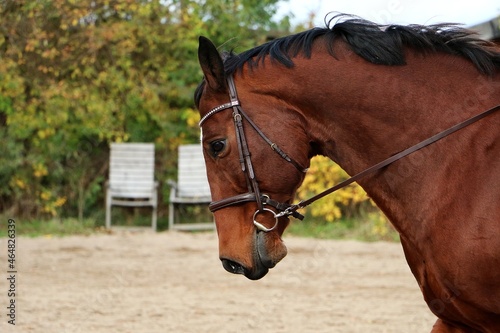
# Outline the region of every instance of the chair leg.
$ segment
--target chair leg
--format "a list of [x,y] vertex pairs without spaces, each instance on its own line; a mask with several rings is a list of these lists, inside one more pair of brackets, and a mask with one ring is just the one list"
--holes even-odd
[[169,230],[173,230],[174,226],[174,205],[172,201],[170,201],[169,206]]
[[107,229],[110,229],[111,227],[111,196],[109,192],[109,190],[107,190],[106,193],[106,211],[105,224]]
[[153,206],[152,207],[152,228],[153,232],[156,232],[157,230],[157,206],[155,205]]

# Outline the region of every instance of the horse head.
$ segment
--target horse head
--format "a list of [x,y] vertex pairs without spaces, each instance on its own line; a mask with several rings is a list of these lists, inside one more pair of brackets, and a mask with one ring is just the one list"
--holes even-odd
[[[260,91],[268,79],[253,75],[246,69],[234,75],[226,70],[224,62],[214,45],[208,39],[201,37],[198,54],[200,64],[204,74],[204,80],[197,92],[197,105],[201,116],[202,142],[212,200],[211,209],[214,213],[219,242],[219,255],[224,268],[231,273],[243,274],[250,279],[260,279],[288,253],[281,237],[289,222],[288,217],[279,215],[293,200],[296,190],[303,180],[311,152],[303,122],[299,113],[290,110],[291,106],[272,94],[266,95]],[[251,81],[240,85],[244,78]]]

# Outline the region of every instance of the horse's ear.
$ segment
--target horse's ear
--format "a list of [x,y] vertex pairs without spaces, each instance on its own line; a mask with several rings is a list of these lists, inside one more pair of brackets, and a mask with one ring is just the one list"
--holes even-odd
[[206,37],[200,36],[199,38],[198,59],[206,80],[210,88],[217,90],[225,90],[226,86],[226,81],[223,62],[221,57],[214,44]]

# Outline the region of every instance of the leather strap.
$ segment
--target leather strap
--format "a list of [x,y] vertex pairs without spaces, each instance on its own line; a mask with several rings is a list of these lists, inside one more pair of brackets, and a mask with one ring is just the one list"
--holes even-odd
[[227,103],[226,103],[214,108],[207,113],[199,122],[199,127],[201,127],[206,120],[215,114],[219,112],[235,106],[239,105],[239,101],[236,101],[238,100]]
[[288,215],[299,209],[303,208],[320,199],[364,177],[369,174],[373,173],[408,155],[443,138],[453,133],[470,125],[500,109],[500,104],[492,108],[470,118],[439,133],[386,159],[342,182],[308,199],[291,206],[287,211],[283,212],[281,216]]
[[[243,204],[249,202],[256,202],[256,195],[252,192],[247,193],[241,194],[223,199],[209,204],[209,208],[211,212],[214,212],[221,209],[235,205]],[[282,203],[275,200],[271,199],[266,195],[262,195],[261,200],[264,205],[268,205],[274,207],[278,212],[282,212],[291,207],[292,205],[286,203]],[[304,216],[298,212],[294,211],[291,215],[298,219],[303,220]]]
[[259,135],[271,148],[273,150],[277,153],[284,159],[288,162],[292,164],[297,170],[304,173],[307,172],[308,168],[304,168],[297,163],[296,161],[291,158],[283,151],[279,148],[277,144],[272,142],[260,129],[242,109],[240,106],[239,108],[238,108],[241,114],[248,122]]
[[255,197],[255,193],[251,192],[241,194],[230,197],[217,201],[213,202],[209,204],[209,208],[211,212],[214,212],[220,209],[228,207],[233,205],[237,205],[249,202],[253,202],[256,201]]

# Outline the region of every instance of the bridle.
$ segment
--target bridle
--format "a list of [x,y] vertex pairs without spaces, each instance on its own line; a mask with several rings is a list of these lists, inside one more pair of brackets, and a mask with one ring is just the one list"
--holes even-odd
[[[210,202],[209,207],[210,211],[214,212],[224,208],[250,202],[257,202],[257,209],[253,216],[253,223],[259,231],[269,232],[277,227],[280,217],[291,216],[303,220],[304,216],[296,211],[305,207],[315,201],[344,187],[360,179],[369,174],[379,170],[404,157],[457,131],[475,122],[500,109],[500,104],[472,117],[441,132],[384,160],[336,185],[308,199],[295,204],[284,203],[271,199],[268,195],[261,193],[254,171],[243,125],[243,117],[265,142],[270,145],[271,149],[286,161],[290,163],[298,170],[303,173],[307,172],[307,168],[302,167],[268,138],[242,109],[237,93],[233,78],[229,76],[227,80],[229,91],[230,102],[223,104],[212,109],[199,121],[199,126],[215,114],[232,108],[241,168],[246,177],[249,192]],[[257,215],[266,212],[272,213],[276,223],[270,229],[256,220]],[[277,212],[264,206],[272,206]]]
[[[257,202],[257,209],[253,216],[253,222],[259,231],[269,232],[277,227],[279,217],[284,216],[279,214],[290,209],[292,205],[271,199],[268,195],[261,193],[251,160],[251,156],[244,130],[243,117],[258,134],[271,148],[275,152],[286,161],[290,163],[299,171],[303,173],[307,172],[307,168],[303,167],[278,147],[278,145],[270,140],[248,116],[241,108],[233,78],[230,75],[227,80],[229,91],[230,102],[216,107],[211,110],[200,120],[199,125],[201,127],[205,121],[215,114],[224,110],[232,108],[234,114],[232,114],[235,127],[241,170],[245,173],[248,188],[248,192],[223,199],[209,204],[210,211],[213,212],[231,206],[237,205],[248,202]],[[267,212],[274,215],[275,221],[274,227],[268,228],[256,220],[257,214]],[[302,220],[304,216],[294,210],[286,214]],[[280,213],[276,214],[273,210],[265,207],[266,205],[274,208]]]

